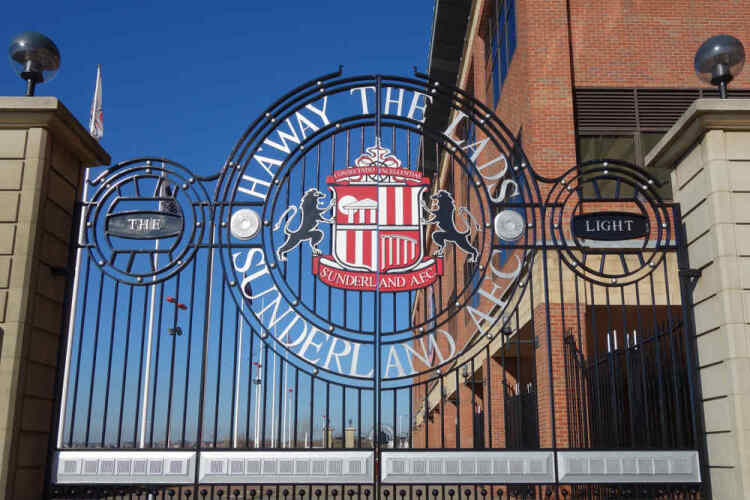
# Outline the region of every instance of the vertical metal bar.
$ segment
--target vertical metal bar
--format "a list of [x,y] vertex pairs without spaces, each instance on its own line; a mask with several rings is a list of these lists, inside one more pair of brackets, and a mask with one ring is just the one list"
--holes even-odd
[[[75,331],[76,316],[79,298],[78,294],[82,260],[85,229],[85,221],[88,211],[88,194],[90,169],[86,167],[83,179],[82,201],[79,206],[78,217],[78,231],[75,235],[75,245],[76,249],[72,288],[69,293],[68,326],[66,336],[66,347],[64,353],[64,364],[62,380],[59,389],[60,399],[57,435],[57,448],[63,447],[64,421],[67,408],[68,389],[72,348]],[[89,270],[90,266],[87,266],[86,271],[85,287],[87,290]],[[81,336],[82,338],[85,318],[81,317]],[[71,419],[71,443],[73,422]],[[80,362],[80,349],[79,347],[78,361]],[[76,378],[78,378],[78,369],[76,369]],[[84,292],[84,309],[86,304]]]
[[[507,448],[516,445],[508,443],[512,440],[513,434],[508,432],[509,428],[509,419],[513,418],[509,413],[507,393],[508,388],[507,376],[506,353],[506,349],[507,341],[501,327],[499,335],[501,336],[500,359],[500,364],[502,367],[502,379],[500,387],[501,394],[500,395],[503,407],[504,432],[505,438],[505,443],[502,444]],[[517,317],[518,311],[513,315]],[[511,419],[510,424],[514,423]]]
[[[375,411],[374,419],[375,439],[374,451],[375,455],[376,471],[374,489],[374,499],[380,499],[380,485],[379,470],[382,465],[380,443],[380,431],[381,419],[380,410],[381,374],[381,322],[380,317],[381,313],[380,290],[380,270],[381,264],[379,260],[380,252],[376,252],[376,286],[374,300],[375,326],[374,351],[374,368],[375,386],[374,395],[375,403],[374,407]],[[376,75],[375,102],[375,131],[376,145],[381,143],[381,110],[382,76]],[[376,216],[376,241],[380,244],[380,218]],[[377,189],[376,203],[380,207],[380,189]],[[380,179],[380,164],[377,163],[377,178]],[[362,310],[360,293],[360,318]]]
[[478,448],[477,440],[477,432],[476,423],[478,414],[477,412],[475,372],[474,357],[472,357],[470,361],[471,366],[470,370],[471,382],[471,413],[472,417],[471,421],[473,438],[473,448],[476,449]]
[[461,406],[460,390],[459,371],[459,366],[457,365],[454,370],[454,375],[455,383],[454,381],[455,393],[454,392],[455,399],[456,415],[454,431],[456,435],[456,448],[461,448],[461,414],[460,410]]
[[[76,416],[78,393],[78,389],[80,374],[80,368],[82,353],[82,347],[87,305],[88,288],[90,276],[91,260],[87,258],[86,265],[86,271],[84,280],[83,301],[83,305],[81,317],[79,341],[78,351],[76,356],[75,381],[72,388],[73,400],[71,408],[70,431],[68,446],[72,446],[75,427],[76,425]],[[64,432],[64,425],[61,425],[61,432]],[[74,335],[74,329],[70,332]],[[65,390],[67,393],[67,386]]]
[[247,391],[246,416],[245,428],[246,440],[245,448],[250,448],[250,430],[251,410],[253,402],[252,399],[252,389],[255,384],[253,377],[253,365],[254,345],[255,333],[252,327],[250,327],[249,336],[248,363]]
[[[172,344],[170,364],[170,369],[168,385],[169,389],[168,394],[167,422],[165,442],[166,447],[170,448],[171,423],[173,396],[173,388],[175,364],[176,344],[176,333],[172,335]],[[176,305],[180,303],[180,285],[181,273],[178,272],[176,282],[176,290],[175,297],[176,303],[174,307],[173,322],[174,327],[177,327],[179,309]]]
[[330,422],[330,382],[326,381],[325,390],[325,400],[326,404],[325,409],[325,416],[324,423],[325,421],[325,426],[323,430],[324,434],[324,448],[328,449],[331,445],[328,438],[329,434]]
[[[439,382],[439,387],[440,387],[438,395],[440,418],[440,447],[445,449],[445,424],[446,392],[444,386],[444,376],[440,375]],[[425,383],[425,397],[427,414],[429,415],[430,411],[428,404],[429,404],[429,400],[428,393],[429,387],[427,383]],[[433,389],[438,385],[434,384]]]
[[393,396],[392,400],[393,412],[392,410],[393,421],[392,419],[394,430],[394,447],[398,447],[396,445],[398,442],[398,433],[397,410],[397,389],[392,389]]
[[231,424],[232,448],[238,448],[239,406],[240,388],[242,345],[242,333],[244,322],[244,317],[241,313],[244,309],[244,295],[241,300],[240,309],[235,311],[235,325],[239,327],[235,329],[235,341],[236,349],[234,355],[233,371],[235,372],[232,389],[233,395],[231,414],[232,421]]
[[357,448],[362,449],[362,441],[361,443],[362,437],[362,389],[357,387],[357,395],[358,393],[357,399],[358,403],[357,408],[358,408],[357,423]]
[[160,291],[159,306],[156,337],[156,349],[153,391],[153,402],[151,406],[151,422],[149,440],[149,446],[153,448],[153,442],[154,430],[156,423],[156,406],[157,402],[156,393],[158,386],[158,377],[159,373],[158,369],[159,365],[161,340],[162,324],[162,318],[164,298],[164,290],[165,286],[163,282],[159,285]]
[[[646,384],[645,357],[645,353],[642,347],[638,345],[636,333],[634,331],[634,337],[633,341],[634,347],[634,358],[640,365],[640,376],[641,376],[639,389],[642,395],[642,400],[644,408],[643,413],[647,418],[650,415],[648,391]],[[636,320],[637,332],[641,334],[641,340],[645,339],[644,331],[641,316],[641,306],[639,286],[636,283],[635,288],[636,316]],[[651,425],[645,425],[645,446],[651,446]]]
[[[197,266],[198,253],[197,250],[192,265],[191,289],[190,312],[191,310],[188,325],[185,376],[185,389],[183,397],[183,421],[181,435],[181,446],[185,447],[187,420],[187,413],[189,389],[192,350],[193,317],[194,319],[193,307],[195,303],[195,292],[197,287],[195,286]],[[199,400],[197,404],[203,404]]]
[[678,448],[686,445],[680,441],[683,436],[682,426],[681,403],[678,391],[679,386],[678,373],[678,361],[674,343],[674,333],[675,327],[672,316],[670,294],[670,285],[666,263],[666,258],[661,263],[664,273],[664,282],[666,302],[666,316],[667,330],[672,368],[672,378],[676,426],[674,428],[676,439],[671,445]]
[[[148,339],[146,345],[146,363],[143,381],[143,397],[141,409],[141,416],[138,448],[145,448],[146,418],[149,396],[150,377],[151,365],[151,354],[153,337],[156,291],[156,284],[152,284],[150,288],[150,305],[149,314]],[[153,258],[154,262],[153,265],[154,269],[158,268],[159,246],[159,240],[156,238]],[[157,181],[157,195],[159,192],[161,181]],[[152,279],[156,282],[156,276]]]
[[523,417],[524,400],[523,395],[523,387],[521,377],[521,350],[520,327],[520,321],[517,309],[514,315],[515,323],[516,372],[517,374],[516,385],[517,387],[515,396],[518,402],[516,409],[515,421],[518,425],[518,429],[517,436],[518,440],[517,445],[519,447],[525,447],[527,443],[524,443],[524,430],[526,426]]
[[[102,289],[104,273],[100,271],[100,276],[98,288],[98,302],[97,315],[95,325],[93,347],[94,351],[93,356],[90,381],[95,380],[95,375],[98,356],[98,340],[99,336],[101,312],[102,298]],[[90,387],[85,432],[85,439],[84,441],[87,448],[90,444],[90,427],[93,399],[94,386],[92,382]]]
[[490,354],[490,340],[488,340],[485,346],[486,360],[485,392],[487,413],[486,421],[488,425],[488,429],[487,433],[489,448],[493,448],[492,417],[492,393],[491,395],[492,385],[491,370],[492,358]]
[[698,276],[689,277],[688,272],[690,268],[689,257],[687,250],[687,236],[685,227],[681,219],[680,206],[676,204],[672,206],[677,248],[677,261],[680,272],[680,286],[683,323],[683,339],[685,346],[689,391],[690,413],[693,444],[699,451],[700,462],[703,470],[702,476],[706,497],[711,499],[711,487],[710,474],[708,474],[708,464],[706,435],[704,431],[705,426],[701,403],[702,392],[700,382],[696,377],[698,373],[698,361],[695,332],[695,315],[693,305],[693,294],[696,280]]
[[407,424],[408,428],[408,447],[410,450],[413,446],[413,424],[412,424],[414,416],[413,413],[413,403],[414,399],[413,384],[410,384],[408,389],[409,391],[409,399],[408,397],[409,405],[408,403],[409,411],[408,420]]
[[310,375],[310,386],[309,409],[309,430],[310,438],[309,445],[311,449],[313,447],[314,433],[314,393],[315,379],[314,375]]
[[346,403],[347,399],[346,394],[347,386],[342,384],[342,399],[341,404],[342,402],[341,421],[341,427],[342,435],[344,439],[342,448],[346,448]]
[[662,367],[662,360],[659,335],[659,327],[657,321],[655,289],[653,272],[649,276],[651,296],[652,312],[654,331],[653,341],[656,352],[656,365],[659,401],[659,417],[661,425],[657,435],[661,436],[661,446],[668,447],[667,434],[667,426],[665,418],[666,414]]
[[275,446],[279,447],[283,447],[282,436],[282,428],[284,415],[282,411],[282,404],[285,403],[284,397],[285,397],[283,393],[286,381],[284,370],[281,368],[285,367],[285,361],[276,353],[274,359],[279,358],[279,376],[281,379],[278,385],[278,404],[279,402],[278,414],[276,418],[278,422],[275,435]]
[[115,320],[118,302],[119,288],[119,282],[115,281],[114,295],[111,319],[110,341],[107,368],[107,373],[105,383],[104,410],[102,421],[102,425],[100,445],[104,447],[107,424],[109,405],[109,400],[111,389],[110,383],[111,381],[112,363],[115,331]]
[[595,302],[595,291],[593,282],[590,282],[591,311],[591,333],[593,353],[593,364],[583,365],[591,367],[593,374],[593,389],[594,403],[592,406],[592,412],[591,419],[592,429],[591,433],[593,446],[603,446],[601,442],[602,431],[601,430],[602,413],[601,402],[601,386],[599,376],[599,337],[597,328]]
[[[541,207],[542,222],[541,229],[543,269],[544,299],[546,319],[545,325],[546,333],[549,388],[550,420],[552,428],[552,445],[556,452],[557,449],[556,422],[555,413],[553,366],[552,347],[552,339],[550,319],[549,274],[548,268],[549,266],[546,239],[546,219],[545,217],[546,207]],[[557,477],[557,461],[553,459],[553,465],[555,473],[555,477]]]
[[[270,445],[272,448],[276,446],[276,408],[277,400],[275,396],[276,395],[277,381],[277,366],[278,354],[273,350],[270,355],[273,356],[272,380],[271,397],[271,416],[270,418],[271,422],[270,437],[271,441]],[[274,325],[274,337],[277,337],[277,333]],[[264,402],[266,400],[264,394]]]
[[612,319],[609,313],[611,308],[610,293],[610,289],[605,287],[605,296],[607,312],[607,329],[608,339],[611,335],[612,340],[611,351],[608,345],[607,362],[607,366],[609,373],[610,405],[611,416],[610,425],[613,427],[608,434],[612,440],[611,446],[619,446],[621,437],[620,432],[620,417],[617,404],[618,394],[616,383],[616,379],[615,362],[617,354],[617,345],[616,332],[612,325]]
[[[215,251],[216,234],[217,230],[214,219],[215,215],[215,206],[211,207],[209,220],[211,225],[210,240],[210,249],[207,268],[208,274],[208,291],[204,305],[204,325],[201,370],[201,381],[198,402],[198,421],[197,436],[195,446],[197,450],[200,450],[203,444],[203,418],[205,406],[205,392],[207,365],[208,359],[207,355],[209,336],[212,323],[211,310],[211,304],[213,293],[214,276],[213,263]],[[198,471],[196,467],[194,481],[197,485],[198,479]]]
[[[139,363],[138,376],[137,391],[135,400],[136,404],[140,404],[140,399],[142,387],[143,369],[146,335],[145,336],[147,315],[144,312],[141,325],[141,343],[139,353]],[[141,413],[136,410],[136,417],[135,424],[133,428],[133,442],[137,441],[140,429],[140,421]],[[146,311],[148,304],[148,292],[143,292],[143,310]]]
[[[262,394],[263,417],[261,421],[261,448],[266,448],[266,418],[265,411],[267,407],[267,402],[268,358],[268,347],[263,343],[263,360],[262,367],[263,371],[262,384],[262,388],[263,396]],[[260,418],[260,412],[258,412],[258,418]]]
[[[262,386],[265,386],[265,378],[261,375],[265,372],[262,371],[266,357],[265,350],[266,352],[266,344],[261,340],[259,340],[259,344],[260,350],[258,354],[258,360],[256,368],[257,376],[256,393],[256,403],[254,429],[254,447],[258,449],[258,443],[260,439],[260,430],[261,424],[260,420],[261,396]],[[262,401],[265,407],[265,400]]]
[[[624,347],[626,371],[626,379],[628,395],[628,408],[629,424],[630,438],[629,442],[631,446],[635,447],[636,437],[634,407],[634,402],[633,379],[631,371],[631,349],[632,351],[631,341],[625,342],[629,337],[628,326],[626,322],[625,305],[625,299],[624,286],[620,286],[621,293],[622,313],[622,323]],[[637,282],[633,286],[637,286]]]
[[117,433],[116,447],[120,449],[122,441],[122,430],[125,396],[125,390],[126,386],[128,361],[130,347],[131,325],[131,315],[133,307],[133,299],[134,291],[132,286],[129,287],[128,309],[126,327],[126,337],[123,367],[121,388],[120,405],[120,409]]
[[215,392],[214,415],[213,438],[213,447],[216,448],[218,437],[219,403],[220,395],[222,367],[223,353],[223,344],[224,330],[223,328],[225,312],[225,304],[226,288],[222,286],[221,292],[219,316],[221,319],[218,325],[219,329],[218,344],[218,358],[216,367],[217,377]]
[[298,396],[299,392],[299,369],[295,368],[295,374],[293,394],[292,401],[294,401],[293,432],[293,446],[295,449],[298,448],[298,416],[299,400]]
[[430,412],[429,408],[428,391],[429,389],[428,382],[424,382],[423,386],[424,386],[423,416],[423,424],[425,428],[424,441],[424,448],[429,448],[429,416]]

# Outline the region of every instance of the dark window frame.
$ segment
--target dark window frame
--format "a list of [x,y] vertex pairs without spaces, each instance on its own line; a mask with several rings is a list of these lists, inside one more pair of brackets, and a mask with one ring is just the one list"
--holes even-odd
[[485,83],[485,93],[488,102],[493,102],[493,109],[496,108],[514,55],[517,43],[517,33],[515,21],[515,0],[491,0],[486,18],[485,61],[485,66],[488,76]]
[[[576,130],[575,137],[578,163],[594,158],[582,158],[581,143],[582,138],[606,136],[632,136],[634,145],[634,164],[643,167],[648,153],[643,142],[643,134],[658,133],[664,135],[696,98],[718,97],[718,90],[705,88],[628,88],[606,87],[578,87],[573,90],[574,97]],[[738,98],[750,98],[750,90],[732,89],[729,95]],[[665,200],[671,199],[671,190],[666,188],[661,191]],[[668,186],[670,181],[669,176],[662,173],[661,179]],[[658,172],[647,168],[648,173],[658,177]]]

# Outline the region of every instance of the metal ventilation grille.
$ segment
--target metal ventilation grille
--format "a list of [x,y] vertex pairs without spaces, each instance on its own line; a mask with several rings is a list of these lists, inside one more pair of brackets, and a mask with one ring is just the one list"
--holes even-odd
[[624,129],[631,130],[636,127],[635,92],[630,89],[576,89],[575,93],[577,121],[579,130],[598,130],[607,129],[620,130]]
[[[746,99],[750,98],[750,89],[736,89],[732,88],[730,83],[728,90],[728,98],[733,99],[738,98],[742,98]],[[701,89],[701,97],[707,98],[708,97],[719,97],[719,92],[715,89]]]
[[675,123],[684,112],[700,95],[699,90],[687,89],[682,90],[660,89],[636,89],[638,120],[639,129],[650,130],[667,130]]
[[[674,124],[695,99],[702,97],[718,97],[718,91],[713,89],[623,89],[603,88],[599,89],[587,88],[578,88],[574,93],[578,133],[600,133],[608,131],[666,131]],[[729,88],[729,98],[750,98],[750,90],[736,89]]]

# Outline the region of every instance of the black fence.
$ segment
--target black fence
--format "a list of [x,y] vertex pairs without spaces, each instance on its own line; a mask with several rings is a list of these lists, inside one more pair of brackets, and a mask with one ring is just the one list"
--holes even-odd
[[[56,498],[376,499],[698,498],[697,460],[688,472],[659,477],[667,486],[653,485],[650,469],[638,470],[639,485],[617,485],[623,474],[585,471],[565,477],[555,464],[561,453],[630,450],[643,452],[643,461],[656,460],[652,451],[681,450],[692,458],[701,447],[698,397],[692,355],[689,295],[684,293],[681,270],[685,268],[678,207],[661,202],[653,179],[636,166],[607,160],[575,166],[553,180],[535,174],[516,139],[482,103],[435,81],[382,76],[346,78],[336,74],[308,83],[273,105],[245,134],[219,173],[202,177],[174,162],[148,157],[89,172],[82,195],[80,233],[74,241],[75,275],[59,388],[58,427],[49,462],[62,465],[51,471],[46,493]],[[286,137],[274,128],[335,98],[375,88],[376,112],[341,116],[323,126],[281,160],[252,155]],[[429,95],[472,120],[458,129],[460,142],[413,119],[380,112],[394,91],[413,92],[413,109]],[[573,212],[595,221],[615,215],[642,222],[644,233],[626,235],[630,246],[616,246],[572,233]],[[368,255],[374,263],[394,256],[397,265],[409,255],[428,266],[425,276],[402,273],[415,286],[402,289],[394,278],[381,290],[380,273],[357,270],[357,259]],[[132,213],[175,221],[184,229],[174,236],[153,238],[117,233]],[[341,224],[317,219],[304,235],[289,225],[289,215],[316,197],[338,209]],[[331,192],[354,164],[365,182],[358,204]],[[494,141],[487,159],[461,146],[474,128]],[[381,230],[405,232],[419,247],[379,239]],[[353,473],[333,458],[342,452],[365,457]],[[413,198],[415,229],[403,224],[403,193]],[[349,276],[332,266],[326,282],[320,270],[337,260],[349,262]],[[144,466],[153,457],[156,473],[135,474],[135,461]],[[356,209],[360,224],[368,213],[374,229],[352,229]],[[180,481],[160,473],[175,465],[187,475]],[[371,203],[384,192],[382,224]],[[195,457],[192,466],[173,457],[180,451]],[[241,229],[255,220],[258,232],[248,236]],[[583,205],[582,192],[595,193],[593,205]],[[349,289],[333,277],[359,280]],[[386,158],[391,166],[389,176],[380,175]],[[268,185],[262,204],[256,189]],[[285,453],[285,470],[273,460]],[[397,471],[392,452],[402,453]]]
[[539,447],[539,432],[537,406],[537,392],[535,386],[530,383],[525,387],[505,387],[505,426],[506,448],[511,449],[534,449]]
[[691,420],[690,389],[688,382],[686,351],[681,323],[670,329],[667,324],[662,324],[647,337],[626,336],[626,345],[615,348],[612,335],[608,333],[608,352],[600,353],[595,349],[586,357],[572,335],[565,338],[565,353],[568,405],[570,418],[569,435],[571,446],[597,448],[661,448],[670,449],[691,448],[696,441]]
[[[667,485],[592,485],[575,486],[535,485],[485,485],[447,484],[427,485],[383,485],[380,489],[380,498],[384,500],[540,500],[552,498],[598,500],[630,499],[697,500],[706,498],[700,491],[699,486]],[[106,487],[58,487],[53,492],[54,498],[101,498],[115,500],[189,500],[194,499],[261,500],[368,500],[375,498],[372,485],[207,485],[199,487],[174,487],[162,486],[150,488],[138,487],[134,488],[118,486]]]

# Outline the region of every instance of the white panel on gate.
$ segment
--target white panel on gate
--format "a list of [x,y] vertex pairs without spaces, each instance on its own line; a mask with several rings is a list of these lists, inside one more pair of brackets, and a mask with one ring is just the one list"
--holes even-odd
[[53,468],[53,482],[59,484],[192,484],[194,479],[196,453],[192,451],[128,451],[101,450],[93,451],[70,451],[57,451]]
[[385,483],[409,484],[466,483],[555,483],[554,453],[550,451],[517,452],[509,451],[481,451],[445,451],[399,452],[383,451],[382,458],[381,480]]
[[373,481],[373,452],[316,450],[318,451],[222,451],[201,452],[200,457],[198,479],[199,483],[214,483],[233,484],[250,483],[265,484],[330,483],[342,484],[351,483],[367,483]]
[[701,480],[698,456],[698,451],[665,451],[639,450],[623,451],[559,451],[557,456],[559,482],[564,483],[697,483]]

